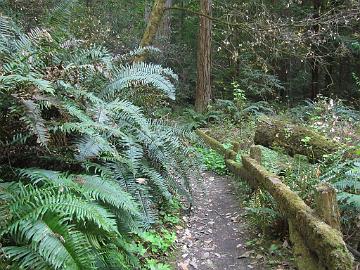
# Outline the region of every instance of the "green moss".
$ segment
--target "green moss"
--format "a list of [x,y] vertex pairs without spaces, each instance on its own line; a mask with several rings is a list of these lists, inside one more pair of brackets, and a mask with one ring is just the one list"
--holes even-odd
[[259,144],[271,148],[282,147],[289,155],[293,156],[296,154],[301,154],[307,156],[312,161],[320,161],[324,156],[334,152],[339,149],[341,145],[327,138],[320,134],[301,126],[298,126],[277,120],[269,119],[264,119],[258,126],[256,131],[254,140],[256,144]]

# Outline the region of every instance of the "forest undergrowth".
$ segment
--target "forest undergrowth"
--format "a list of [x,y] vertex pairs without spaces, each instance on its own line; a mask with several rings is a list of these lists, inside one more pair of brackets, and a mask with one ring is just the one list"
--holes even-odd
[[[358,261],[360,252],[360,95],[359,62],[360,50],[359,25],[359,4],[355,1],[266,1],[156,0],[152,1],[42,0],[2,0],[0,7],[0,269],[87,269],[128,269],[173,270],[178,252],[179,232],[194,224],[188,217],[194,217],[194,190],[201,197],[204,193],[203,186],[220,188],[211,192],[220,202],[223,198],[220,191],[229,192],[232,215],[211,213],[214,219],[222,217],[221,225],[233,219],[239,199],[242,218],[226,232],[241,230],[241,224],[250,226],[252,239],[246,239],[246,248],[257,251],[248,253],[247,259],[260,259],[271,269],[293,268],[287,221],[270,195],[260,189],[254,192],[240,179],[232,179],[238,192],[233,194],[228,171],[222,156],[206,147],[196,135],[196,129],[202,129],[221,142],[225,148],[236,150],[238,162],[242,155],[248,155],[261,123],[275,121],[283,124],[282,137],[277,133],[275,142],[261,147],[261,161],[266,170],[276,175],[310,206],[314,206],[315,186],[323,181],[335,188],[341,216],[341,232],[346,243]],[[314,138],[307,134],[315,134],[334,145],[337,151],[328,151],[323,155],[315,152]],[[211,197],[199,205],[218,211]],[[233,262],[237,252],[229,252],[225,262]],[[298,126],[302,132],[292,141],[293,132]],[[218,178],[206,172],[206,180],[201,177],[205,170],[217,173]],[[226,250],[221,233],[215,237]],[[241,263],[247,268],[263,266],[249,263]],[[204,211],[200,222],[208,221]]]

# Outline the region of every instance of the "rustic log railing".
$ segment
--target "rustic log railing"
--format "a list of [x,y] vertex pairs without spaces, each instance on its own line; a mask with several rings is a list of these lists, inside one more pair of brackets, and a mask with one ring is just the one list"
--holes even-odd
[[293,248],[295,259],[300,270],[351,270],[353,266],[353,258],[351,254],[348,250],[339,230],[338,213],[335,197],[334,199],[335,194],[330,186],[319,185],[316,200],[318,202],[317,211],[310,208],[295,192],[291,191],[289,187],[283,183],[279,177],[266,171],[261,165],[261,149],[255,146],[251,150],[251,157],[243,156],[241,162],[235,162],[237,153],[231,149],[225,149],[220,142],[206,134],[204,131],[197,130],[197,133],[207,145],[222,155],[223,155],[228,169],[237,176],[245,181],[254,189],[261,189],[265,190],[275,199],[282,214],[287,218],[289,225],[290,238],[293,243]]

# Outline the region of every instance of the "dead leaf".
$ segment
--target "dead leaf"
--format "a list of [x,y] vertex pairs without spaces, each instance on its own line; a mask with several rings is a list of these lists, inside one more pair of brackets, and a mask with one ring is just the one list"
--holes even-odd
[[195,261],[191,261],[193,262],[190,262],[190,264],[193,268],[198,269],[198,266],[196,262]]
[[187,262],[181,262],[177,265],[179,266],[181,270],[189,270],[188,265],[189,267],[189,263]]
[[252,251],[248,251],[244,253],[238,257],[239,259],[243,258],[247,258],[251,256],[250,255],[255,251],[250,250]]

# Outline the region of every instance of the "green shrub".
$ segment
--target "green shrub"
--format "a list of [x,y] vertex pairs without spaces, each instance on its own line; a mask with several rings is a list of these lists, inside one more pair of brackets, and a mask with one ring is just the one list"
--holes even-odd
[[207,170],[213,171],[220,175],[224,175],[228,173],[225,163],[224,158],[219,154],[215,151],[211,149],[199,147],[197,147],[196,150],[200,154],[202,162]]

